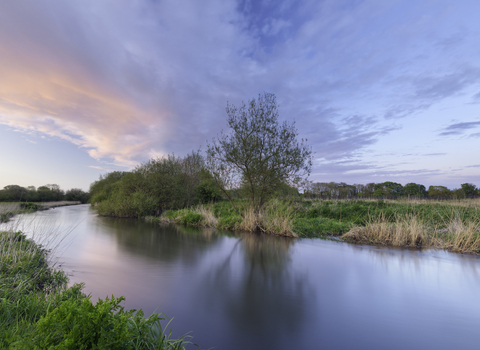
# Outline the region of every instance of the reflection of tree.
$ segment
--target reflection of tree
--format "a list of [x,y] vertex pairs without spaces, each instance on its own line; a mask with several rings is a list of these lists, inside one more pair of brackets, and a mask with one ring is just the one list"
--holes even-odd
[[[250,348],[254,343],[260,348],[280,348],[276,342],[289,342],[305,325],[306,320],[307,304],[312,302],[313,296],[305,274],[292,275],[290,271],[291,249],[295,241],[289,238],[264,235],[248,234],[242,236],[228,253],[216,266],[209,276],[209,283],[203,284],[203,296],[210,309],[217,309],[226,314],[225,318],[233,323],[226,329],[245,330],[244,344],[236,344],[236,348]],[[265,340],[269,343],[262,345]]]
[[94,224],[101,226],[97,230],[103,234],[107,233],[114,237],[120,248],[132,254],[157,260],[171,262],[179,259],[187,263],[194,263],[207,249],[216,244],[217,239],[222,235],[213,229],[203,229],[191,227],[185,227],[173,225],[158,225],[137,220],[116,218],[107,218],[103,217]]

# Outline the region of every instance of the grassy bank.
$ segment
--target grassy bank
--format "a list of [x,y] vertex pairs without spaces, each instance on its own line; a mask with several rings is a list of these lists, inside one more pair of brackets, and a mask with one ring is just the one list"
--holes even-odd
[[57,207],[73,205],[81,204],[79,201],[57,201],[55,202],[0,202],[0,223],[6,222],[11,218],[16,215],[23,213],[27,213],[32,212],[39,210],[45,210]]
[[119,305],[125,298],[106,298],[94,303],[82,291],[82,285],[78,284],[67,288],[68,278],[64,272],[53,269],[48,263],[49,251],[18,232],[0,232],[0,348],[23,349],[183,349],[188,342],[187,338],[171,339],[160,326],[161,315],[154,314],[146,319],[141,311],[125,310]]
[[271,200],[259,214],[255,215],[248,202],[239,200],[235,203],[243,217],[236,214],[229,202],[218,202],[175,211],[168,211],[159,217],[147,217],[148,220],[198,226],[211,227],[227,230],[250,232],[259,230],[265,233],[295,237],[317,237],[338,236],[343,240],[355,243],[374,244],[403,247],[429,247],[467,253],[480,254],[480,199],[450,200],[446,201],[416,200],[306,200],[298,198],[291,200]]

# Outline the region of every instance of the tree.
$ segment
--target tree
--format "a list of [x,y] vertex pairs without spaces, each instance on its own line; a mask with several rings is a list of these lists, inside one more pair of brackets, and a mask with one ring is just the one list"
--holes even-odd
[[87,203],[89,200],[89,193],[82,190],[78,188],[73,188],[71,189],[66,191],[65,196],[65,200],[70,201],[79,201],[83,204]]
[[249,198],[255,213],[258,213],[268,197],[272,195],[276,189],[283,184],[297,185],[303,177],[309,175],[312,165],[312,152],[303,139],[297,140],[298,132],[293,123],[284,122],[280,124],[278,117],[278,110],[275,95],[270,93],[259,94],[258,99],[252,99],[246,106],[244,102],[241,107],[236,107],[227,103],[228,126],[233,130],[230,134],[222,134],[215,139],[207,147],[207,167],[211,173],[216,184],[222,193],[228,198],[237,214],[241,215],[233,203],[229,190],[237,188],[243,189]]
[[451,192],[447,187],[443,186],[429,186],[428,193],[429,196],[432,197],[444,198],[451,197],[452,193]]
[[406,195],[417,196],[425,196],[427,193],[425,186],[420,184],[412,183],[407,183],[404,187],[404,191]]
[[401,184],[393,182],[387,181],[388,182],[379,183],[375,185],[375,190],[374,195],[377,196],[399,196],[403,195],[404,191],[403,187]]
[[473,196],[477,194],[477,189],[475,185],[471,183],[463,183],[465,184],[461,184],[461,188],[464,192],[466,196]]

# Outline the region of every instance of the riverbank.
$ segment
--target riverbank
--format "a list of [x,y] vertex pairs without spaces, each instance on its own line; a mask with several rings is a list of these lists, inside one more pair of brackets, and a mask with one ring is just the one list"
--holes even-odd
[[188,337],[173,339],[161,328],[160,321],[164,319],[158,313],[145,318],[142,311],[125,310],[120,305],[124,297],[99,299],[97,303],[93,303],[82,291],[83,285],[78,283],[68,288],[68,276],[61,270],[56,270],[49,259],[49,250],[33,241],[20,232],[0,232],[0,348],[25,349],[36,349],[61,348],[76,349],[82,346],[89,348],[154,349],[183,349],[188,342]]
[[167,211],[159,217],[146,217],[145,220],[163,223],[172,223],[247,232],[260,231],[269,234],[305,238],[325,238],[329,236],[336,236],[341,240],[352,243],[414,248],[427,248],[444,249],[461,253],[480,254],[480,199],[472,199],[436,201],[416,199],[390,200],[307,200],[298,198],[294,200],[273,200],[266,204],[261,212],[256,215],[246,201],[236,201],[236,205],[243,217],[237,214],[228,202],[218,202],[175,211]]
[[80,201],[56,201],[54,202],[0,202],[0,223],[6,222],[11,218],[19,214],[33,212],[39,210],[46,210],[58,207],[74,205],[82,204]]

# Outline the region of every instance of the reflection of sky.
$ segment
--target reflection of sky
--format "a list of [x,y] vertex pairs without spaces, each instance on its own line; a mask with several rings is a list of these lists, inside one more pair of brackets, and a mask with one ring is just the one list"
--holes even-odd
[[455,348],[474,349],[479,338],[475,330],[480,325],[478,295],[480,288],[480,259],[476,257],[467,257],[439,251],[415,252],[362,247],[335,243],[304,240],[297,246],[296,254],[292,257],[299,265],[312,266],[312,260],[321,261],[321,268],[309,268],[309,279],[315,284],[315,288],[320,299],[319,314],[323,316],[320,322],[323,326],[317,330],[319,337],[327,339],[326,349],[332,341],[327,335],[336,334],[339,338],[331,344],[332,348],[349,348],[351,342],[368,340],[369,348],[410,349],[450,349]]
[[277,94],[282,119],[296,120],[301,137],[308,137],[316,158],[312,179],[316,181],[377,182],[388,180],[404,183],[411,181],[453,187],[478,180],[480,165],[475,159],[480,140],[480,86],[478,1],[467,0],[455,5],[446,0],[427,2],[391,0],[387,1],[249,1],[227,0],[153,2],[144,0],[135,2],[61,1],[2,1],[0,10],[0,146],[9,151],[0,153],[0,187],[14,183],[24,186],[58,183],[64,188],[80,186],[84,189],[107,170],[127,169],[151,157],[173,152],[180,155],[202,146],[226,126],[225,107],[227,100],[236,105],[266,90]]

